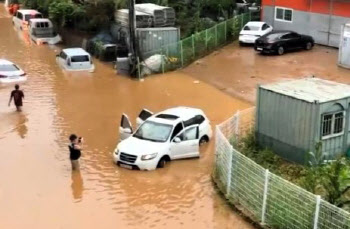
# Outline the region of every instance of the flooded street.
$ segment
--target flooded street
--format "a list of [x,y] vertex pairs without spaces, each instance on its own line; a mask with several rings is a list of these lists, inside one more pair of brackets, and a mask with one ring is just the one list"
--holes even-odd
[[[214,141],[201,149],[201,159],[173,161],[164,168],[149,172],[127,170],[116,166],[112,161],[112,153],[119,139],[118,133],[120,117],[123,112],[127,113],[135,125],[135,118],[143,107],[156,112],[167,108],[181,105],[202,108],[214,126],[231,116],[235,111],[252,106],[233,98],[202,82],[194,83],[195,79],[178,72],[148,78],[143,82],[116,75],[114,69],[109,65],[96,61],[96,73],[66,73],[57,66],[55,59],[58,47],[38,46],[31,44],[24,35],[13,28],[11,21],[0,4],[0,58],[5,58],[18,64],[28,75],[28,81],[21,86],[25,94],[23,113],[17,113],[14,106],[8,107],[8,101],[13,85],[0,86],[0,228],[51,228],[91,228],[230,228],[245,229],[253,227],[229,207],[213,186],[211,175],[214,157],[213,152]],[[75,132],[85,138],[85,147],[81,161],[81,173],[71,173],[68,149],[68,135]]]

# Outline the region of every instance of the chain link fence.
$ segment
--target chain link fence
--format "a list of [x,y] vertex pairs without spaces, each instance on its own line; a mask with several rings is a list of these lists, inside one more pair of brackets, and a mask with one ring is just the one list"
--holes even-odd
[[350,213],[331,204],[321,199],[320,196],[315,195],[292,183],[270,172],[239,152],[236,148],[240,138],[244,137],[248,133],[254,129],[255,107],[241,112],[238,112],[231,118],[216,127],[216,143],[215,150],[216,159],[213,177],[221,192],[223,192],[230,203],[240,207],[255,221],[272,228],[291,229],[350,229]]
[[[150,69],[154,72],[163,73],[181,68],[186,66],[198,59],[212,52],[218,48],[237,39],[242,28],[249,21],[260,21],[260,12],[251,13],[251,12],[236,16],[223,22],[219,23],[212,27],[203,31],[193,34],[193,35],[173,44],[167,45],[157,50],[152,50],[151,52],[143,53],[143,56],[148,57],[155,55],[161,55],[161,66],[157,69]],[[140,60],[138,65],[145,66],[145,62]]]

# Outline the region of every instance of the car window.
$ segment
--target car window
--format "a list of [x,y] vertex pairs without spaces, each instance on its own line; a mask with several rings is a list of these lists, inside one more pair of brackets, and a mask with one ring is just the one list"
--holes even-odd
[[285,39],[290,39],[299,38],[299,34],[295,33],[289,33],[284,35],[280,38]]
[[27,14],[26,16],[25,14],[25,21],[29,21],[30,19],[37,18],[42,18],[42,15],[40,14],[33,14],[35,15],[31,14]]
[[7,64],[3,65],[0,65],[0,71],[6,71],[4,72],[9,71],[7,72],[12,71],[19,71],[19,69],[16,65],[12,64]]
[[89,61],[89,56],[87,55],[81,55],[79,56],[72,56],[71,58],[71,62],[89,62],[90,60]]
[[49,23],[47,22],[37,22],[35,27],[38,28],[48,28],[49,27]]
[[182,140],[185,141],[198,139],[198,126],[193,126],[195,127],[192,127],[186,130],[183,135],[184,135]]
[[22,13],[18,12],[17,13],[17,18],[21,19],[22,21],[23,17]]
[[248,27],[248,25],[244,27],[243,30],[248,31],[259,31],[260,29],[260,27],[259,26],[255,26],[249,25]]
[[184,124],[180,123],[176,125],[172,134],[171,139],[171,140],[179,134],[183,129],[183,125]]
[[262,27],[262,30],[265,30],[269,28],[270,27],[266,24],[265,23]]
[[198,125],[204,122],[205,118],[201,115],[196,115],[196,116],[184,122],[184,126],[187,127],[189,126],[198,124]]
[[66,56],[65,52],[62,51],[60,54],[60,56],[62,59],[66,59],[67,58],[67,54]]

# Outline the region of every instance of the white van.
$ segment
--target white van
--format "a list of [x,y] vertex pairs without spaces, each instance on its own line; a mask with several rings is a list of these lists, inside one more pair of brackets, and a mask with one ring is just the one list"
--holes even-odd
[[37,18],[35,19],[30,19],[29,24],[29,33],[32,40],[37,44],[42,44],[46,43],[51,44],[55,44],[59,43],[62,39],[61,38],[56,32],[51,21],[48,19],[41,18]]
[[28,29],[29,21],[30,19],[39,18],[43,18],[42,14],[39,12],[35,10],[30,9],[27,9],[23,10],[18,10],[14,16],[13,15],[12,21],[15,27],[21,29],[21,30],[26,29]]
[[69,48],[67,49],[63,49],[56,57],[56,59],[58,63],[63,69],[71,71],[90,71],[90,72],[94,71],[95,67],[92,61],[90,54],[83,49],[81,48]]

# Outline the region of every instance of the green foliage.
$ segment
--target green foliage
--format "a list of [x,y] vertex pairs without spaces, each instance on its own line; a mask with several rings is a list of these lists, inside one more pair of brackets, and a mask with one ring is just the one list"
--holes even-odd
[[74,4],[72,1],[68,0],[54,0],[49,6],[49,18],[60,27],[63,27],[70,23],[73,23],[75,18],[85,13],[83,9],[78,5]]

